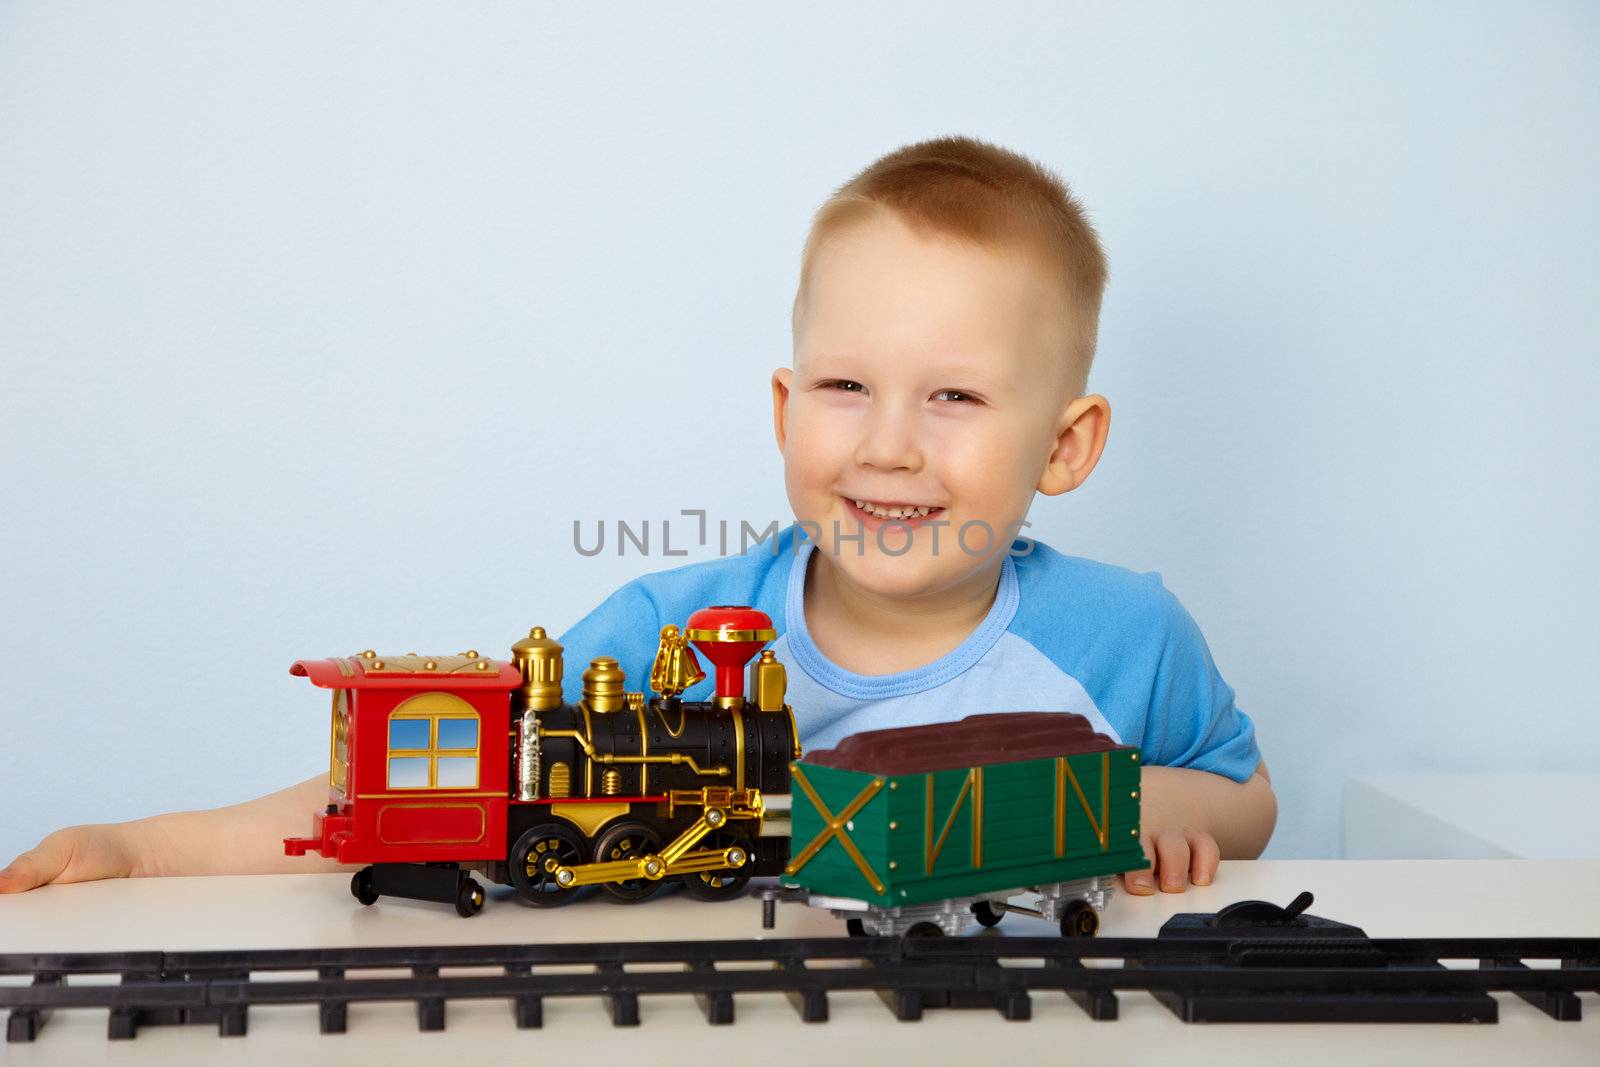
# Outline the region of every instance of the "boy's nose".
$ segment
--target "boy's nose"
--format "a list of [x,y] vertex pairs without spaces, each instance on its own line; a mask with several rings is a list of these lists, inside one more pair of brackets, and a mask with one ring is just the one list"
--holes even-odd
[[864,425],[855,453],[855,459],[858,465],[884,470],[902,469],[919,470],[923,464],[923,454],[911,419],[889,414],[868,420]]

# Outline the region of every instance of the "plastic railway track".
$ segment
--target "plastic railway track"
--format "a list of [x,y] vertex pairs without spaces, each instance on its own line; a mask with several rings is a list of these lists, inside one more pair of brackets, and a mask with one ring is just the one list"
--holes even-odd
[[[245,1034],[249,1008],[268,1005],[315,1005],[323,1034],[345,1031],[350,1005],[371,1001],[413,1001],[421,1030],[443,1029],[449,1000],[496,998],[509,1001],[517,1028],[540,1027],[546,997],[602,999],[615,1025],[637,1025],[642,997],[694,995],[712,1025],[734,1022],[736,995],[786,993],[805,1022],[825,1022],[832,992],[876,990],[897,1019],[916,1020],[930,1007],[989,1008],[1012,1020],[1029,1019],[1034,994],[1065,993],[1094,1020],[1116,1019],[1119,993],[1148,990],[1186,1021],[1498,1021],[1497,992],[1515,993],[1557,1020],[1581,1019],[1580,991],[1600,991],[1600,938],[1416,939],[1249,937],[1191,934],[1153,939],[961,938],[854,938],[235,951],[0,955],[0,1007],[10,1009],[7,1041],[33,1041],[54,1009],[108,1009],[110,1039],[133,1038],[144,1025],[214,1023],[225,1037]],[[1478,961],[1476,966],[1445,967],[1445,960]]]

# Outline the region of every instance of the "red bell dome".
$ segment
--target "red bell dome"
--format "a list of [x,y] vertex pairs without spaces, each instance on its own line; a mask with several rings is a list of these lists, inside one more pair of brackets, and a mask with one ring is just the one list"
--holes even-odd
[[715,692],[718,703],[724,705],[742,702],[744,698],[744,666],[768,643],[776,637],[770,617],[752,607],[740,605],[718,605],[699,610],[688,618],[685,636],[716,668]]

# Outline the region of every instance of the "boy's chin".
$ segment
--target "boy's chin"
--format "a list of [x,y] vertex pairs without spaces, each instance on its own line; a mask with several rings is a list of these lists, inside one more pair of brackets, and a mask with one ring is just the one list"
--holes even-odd
[[882,553],[870,544],[858,555],[856,545],[846,544],[841,547],[841,554],[832,561],[848,580],[863,591],[886,597],[909,598],[935,592],[956,580],[959,576],[951,573],[950,561],[931,556],[925,546],[917,545],[903,555],[896,556]]

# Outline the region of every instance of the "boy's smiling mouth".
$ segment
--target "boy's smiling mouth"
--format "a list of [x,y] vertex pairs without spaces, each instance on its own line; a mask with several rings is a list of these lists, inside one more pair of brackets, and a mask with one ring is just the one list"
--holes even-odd
[[885,522],[895,522],[910,526],[915,526],[942,515],[945,509],[939,506],[923,505],[905,502],[875,501],[858,498],[844,497],[847,509],[866,525],[874,528]]

